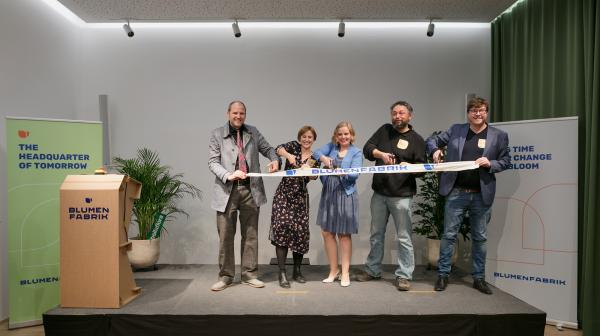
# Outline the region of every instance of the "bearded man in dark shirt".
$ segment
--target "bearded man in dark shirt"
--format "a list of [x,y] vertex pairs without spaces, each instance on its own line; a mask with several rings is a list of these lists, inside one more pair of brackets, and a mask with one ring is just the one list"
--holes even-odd
[[[372,184],[373,194],[370,205],[371,213],[371,231],[370,242],[371,248],[365,264],[365,272],[358,276],[357,280],[364,281],[380,279],[382,270],[381,265],[384,253],[384,245],[386,226],[391,213],[397,234],[398,254],[397,260],[398,266],[395,272],[397,289],[403,291],[409,291],[414,267],[414,252],[411,235],[412,231],[411,208],[412,199],[416,192],[415,174],[399,173],[392,174],[374,174]],[[391,123],[382,125],[367,142],[363,149],[364,157],[371,161],[375,161],[377,166],[397,164],[406,164],[425,163],[425,142],[409,123],[412,119],[413,109],[409,103],[404,101],[397,101],[390,107]]]

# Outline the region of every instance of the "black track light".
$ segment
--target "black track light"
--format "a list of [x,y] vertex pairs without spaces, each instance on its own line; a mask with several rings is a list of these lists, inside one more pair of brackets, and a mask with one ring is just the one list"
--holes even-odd
[[430,22],[428,26],[426,35],[429,37],[432,37],[434,34],[435,25],[433,23],[433,19],[430,19]]
[[234,34],[235,37],[238,38],[242,36],[241,32],[239,28],[238,22],[236,19],[235,21],[232,25],[232,27]]
[[123,28],[129,38],[133,37],[135,34],[130,25],[129,19],[128,21],[127,19],[127,23],[123,25]]
[[345,36],[345,23],[341,20],[338,27],[338,37],[340,37],[341,38]]

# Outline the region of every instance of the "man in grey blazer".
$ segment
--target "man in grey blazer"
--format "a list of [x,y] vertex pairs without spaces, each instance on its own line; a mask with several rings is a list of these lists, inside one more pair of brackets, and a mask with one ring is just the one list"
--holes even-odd
[[428,155],[432,155],[434,163],[442,162],[444,158],[443,148],[447,146],[446,161],[474,161],[479,165],[478,169],[459,172],[444,172],[441,176],[439,193],[446,198],[444,218],[444,233],[441,240],[438,267],[438,277],[434,289],[439,292],[446,289],[451,268],[451,259],[457,235],[466,213],[468,213],[471,228],[472,248],[472,267],[473,287],[483,293],[493,294],[485,281],[486,243],[486,229],[491,217],[491,208],[495,196],[496,184],[495,174],[506,169],[510,163],[508,134],[487,124],[488,103],[485,99],[477,97],[468,101],[467,112],[468,123],[453,125],[449,130],[428,138],[426,142]]
[[277,171],[279,164],[275,150],[255,127],[245,124],[246,114],[246,108],[244,103],[240,101],[234,101],[229,104],[227,112],[228,122],[223,126],[213,130],[210,137],[208,166],[215,177],[211,207],[217,211],[217,227],[220,241],[219,250],[219,280],[210,289],[214,291],[223,290],[232,284],[235,273],[234,244],[238,213],[240,221],[241,245],[241,282],[256,288],[264,287],[264,283],[257,278],[258,241],[257,237],[259,212],[259,207],[267,202],[262,178],[258,177],[249,178],[245,175],[250,172],[260,172],[259,153],[266,157],[271,161],[268,166],[269,172]]

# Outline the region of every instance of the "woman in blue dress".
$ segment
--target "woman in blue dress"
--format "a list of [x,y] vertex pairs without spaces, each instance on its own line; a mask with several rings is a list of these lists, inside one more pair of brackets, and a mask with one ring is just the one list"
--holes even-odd
[[[321,228],[330,268],[328,277],[322,281],[329,284],[339,278],[341,287],[346,287],[350,285],[349,271],[352,248],[351,235],[358,233],[358,197],[356,187],[357,174],[321,176],[323,188],[316,222]],[[340,122],[336,127],[333,133],[332,141],[314,152],[313,158],[318,159],[322,162],[325,168],[353,168],[362,166],[362,150],[354,146],[355,132],[350,122]],[[341,275],[338,266],[338,240],[339,242],[339,252],[341,259]]]

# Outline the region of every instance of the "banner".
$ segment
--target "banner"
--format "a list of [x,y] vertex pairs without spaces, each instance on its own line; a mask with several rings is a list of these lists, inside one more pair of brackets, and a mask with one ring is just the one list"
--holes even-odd
[[6,117],[8,193],[7,212],[8,222],[9,328],[40,324],[43,312],[59,305],[59,187],[67,174],[90,174],[102,164],[102,124],[98,122],[87,122],[60,120],[25,119]]
[[248,173],[247,176],[252,177],[262,176],[263,177],[296,177],[334,175],[361,174],[390,173],[414,173],[431,172],[454,171],[460,171],[474,169],[480,167],[473,161],[462,161],[458,162],[447,162],[435,164],[416,164],[396,165],[374,166],[351,168],[337,168],[333,169],[315,168],[303,168],[290,170],[280,171],[272,173]]
[[511,168],[497,175],[497,190],[488,231],[486,279],[499,288],[546,312],[548,322],[576,328],[577,324],[577,206],[578,118],[565,118],[499,123],[493,125],[509,134],[511,162]]

